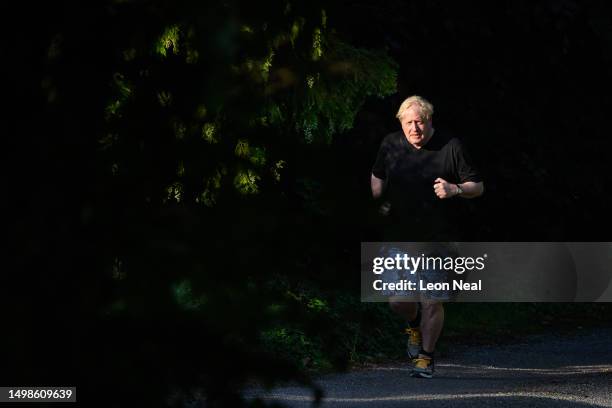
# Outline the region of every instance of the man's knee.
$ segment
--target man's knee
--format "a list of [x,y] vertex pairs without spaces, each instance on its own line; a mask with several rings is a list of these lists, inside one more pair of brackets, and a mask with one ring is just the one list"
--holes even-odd
[[443,310],[444,307],[442,302],[436,301],[425,301],[421,303],[422,313],[426,315],[431,315]]

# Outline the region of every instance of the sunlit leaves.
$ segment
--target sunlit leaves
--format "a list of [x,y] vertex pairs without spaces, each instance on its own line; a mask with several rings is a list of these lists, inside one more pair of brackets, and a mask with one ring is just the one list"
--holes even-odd
[[195,116],[198,119],[203,119],[205,118],[207,114],[207,110],[205,106],[206,105],[199,105],[198,107],[197,105]]
[[213,191],[212,192],[209,188],[205,188],[196,198],[196,203],[201,204],[203,204],[208,207],[213,207],[216,203],[217,198],[217,194]]
[[200,204],[203,204],[208,207],[211,207],[215,205],[218,197],[219,190],[221,187],[222,178],[227,174],[227,170],[223,165],[217,169],[213,175],[205,180],[204,187],[203,191],[197,196],[195,201]]
[[261,65],[261,74],[265,81],[267,81],[269,77],[269,72],[272,65],[272,61],[274,56],[274,51],[271,50],[268,55],[264,60]]
[[165,200],[166,202],[170,201],[181,202],[182,197],[183,193],[183,184],[178,181],[173,183],[165,189],[167,194]]
[[234,180],[234,185],[237,191],[242,194],[246,195],[251,194],[255,194],[259,192],[259,188],[258,183],[262,178],[249,168],[248,170],[239,171]]
[[184,139],[187,130],[185,125],[182,121],[175,120],[172,125],[173,125],[174,134],[176,138],[176,139],[180,140]]
[[250,145],[248,140],[244,139],[238,139],[234,152],[236,156],[241,158],[248,159],[250,163],[251,163],[257,166],[261,166],[265,165],[266,161],[266,149],[262,147],[255,147]]
[[264,82],[268,81],[270,72],[272,65],[273,59],[275,54],[273,50],[270,50],[268,54],[265,58],[261,59],[246,59],[242,65],[242,69],[235,69],[238,74],[241,70],[248,73],[254,81],[259,82]]
[[261,166],[265,165],[266,161],[266,152],[264,148],[256,147],[250,149],[251,155],[250,153],[249,161],[253,164],[257,166]]
[[[159,146],[170,155],[166,164],[157,168],[162,181],[150,195],[163,201],[185,202],[192,200],[209,207],[217,205],[220,195],[232,189],[244,195],[261,193],[268,181],[279,182],[287,160],[285,147],[278,149],[280,139],[312,143],[330,143],[334,135],[350,128],[361,105],[368,96],[384,96],[394,92],[397,68],[384,53],[354,48],[333,37],[331,23],[325,10],[311,9],[307,12],[301,7],[287,7],[284,18],[279,19],[263,14],[253,20],[237,16],[233,25],[204,26],[197,20],[185,20],[157,28],[148,43],[126,42],[120,55],[121,72],[114,75],[112,82],[115,92],[106,107],[106,118],[112,127],[100,141],[101,148],[122,168],[122,175],[145,174],[133,170],[144,163],[157,163],[164,158],[149,156]],[[144,127],[133,123],[144,119],[156,122],[155,131],[144,135],[132,135]],[[134,163],[128,163],[135,158],[119,153],[124,147],[140,154]],[[222,168],[233,176],[210,171],[214,168]],[[146,140],[146,149],[135,145]],[[199,187],[196,180],[203,180]]]
[[279,125],[283,123],[285,119],[285,115],[281,109],[278,105],[273,105],[271,106],[270,106],[267,112],[268,121],[266,121],[270,124],[275,125]]
[[107,105],[105,109],[105,116],[107,120],[111,119],[115,117],[121,117],[121,110],[125,103],[132,94],[132,89],[131,85],[124,75],[118,72],[113,75],[112,81],[112,85],[115,91],[116,98],[110,101]]
[[213,123],[205,123],[202,127],[202,138],[206,141],[212,144],[212,143],[216,143],[219,141],[217,137],[217,126]]
[[157,97],[159,102],[161,106],[166,107],[170,106],[172,104],[173,98],[172,94],[170,92],[166,91],[161,91],[157,93]]
[[306,81],[308,88],[313,88],[315,80],[314,76],[310,75],[308,76]]
[[112,117],[119,116],[121,104],[121,100],[114,100],[110,102],[109,103],[105,109],[105,115],[107,119],[111,118]]
[[314,140],[314,136],[317,131],[319,126],[317,113],[312,111],[302,115],[302,121],[297,123],[297,128],[303,132],[303,136],[306,143],[312,143]]
[[305,142],[312,144],[315,140],[330,143],[334,134],[348,130],[353,126],[354,119],[362,104],[368,96],[375,96],[382,97],[392,94],[396,91],[397,69],[397,64],[383,52],[355,48],[332,37],[328,42],[327,52],[324,59],[328,63],[327,71],[307,76],[305,83],[306,92],[297,114],[298,118],[295,122],[296,129],[302,134]]
[[321,29],[317,27],[317,28],[314,29],[313,36],[312,54],[312,58],[314,61],[318,61],[323,55],[323,39]]
[[237,142],[236,146],[234,151],[236,156],[244,158],[248,157],[250,149],[248,140],[244,139],[239,139]]
[[281,170],[285,167],[286,163],[284,160],[280,160],[276,162],[272,168],[272,173],[275,180],[275,181],[279,182],[281,177]]
[[329,307],[327,303],[324,299],[314,297],[310,299],[309,300],[306,306],[309,309],[316,312],[324,312],[329,310]]
[[298,18],[298,19],[294,21],[291,27],[290,36],[291,44],[294,45],[297,38],[301,32],[303,28],[305,22],[303,18]]
[[158,54],[163,57],[167,57],[169,52],[175,54],[179,54],[179,39],[180,29],[176,24],[171,26],[167,27],[157,42],[155,49]]
[[123,74],[119,73],[115,73],[113,77],[115,87],[119,92],[120,96],[123,98],[128,98],[131,94],[132,92],[131,87],[129,83]]

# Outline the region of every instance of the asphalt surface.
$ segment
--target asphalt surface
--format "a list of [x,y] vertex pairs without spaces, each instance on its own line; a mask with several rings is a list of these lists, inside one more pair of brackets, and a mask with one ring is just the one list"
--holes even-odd
[[[519,344],[496,346],[458,346],[451,349],[447,357],[437,359],[435,377],[431,379],[417,379],[409,376],[410,367],[408,362],[389,365],[375,366],[347,373],[322,376],[316,381],[325,394],[320,407],[467,407],[478,406],[511,407],[612,407],[612,329],[597,329],[561,336],[553,334],[527,337]],[[312,407],[313,395],[312,390],[298,387],[286,386],[265,392],[261,390],[252,390],[247,394],[251,398],[262,398],[266,403],[276,402],[292,407]]]

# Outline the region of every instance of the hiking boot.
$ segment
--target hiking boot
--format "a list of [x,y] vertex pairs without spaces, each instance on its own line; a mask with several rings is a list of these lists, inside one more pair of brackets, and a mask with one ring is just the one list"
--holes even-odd
[[420,349],[421,349],[422,341],[420,329],[418,328],[406,328],[404,332],[408,335],[407,344],[407,353],[410,359],[414,359],[418,357]]
[[435,359],[431,358],[420,357],[413,360],[414,364],[413,369],[410,374],[412,377],[423,378],[432,378],[434,371],[434,360]]

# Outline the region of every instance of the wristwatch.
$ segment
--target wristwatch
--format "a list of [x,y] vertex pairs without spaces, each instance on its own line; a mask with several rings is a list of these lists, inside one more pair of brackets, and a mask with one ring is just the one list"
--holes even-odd
[[459,195],[463,194],[463,190],[459,184],[456,184],[457,190],[457,194],[455,195]]

